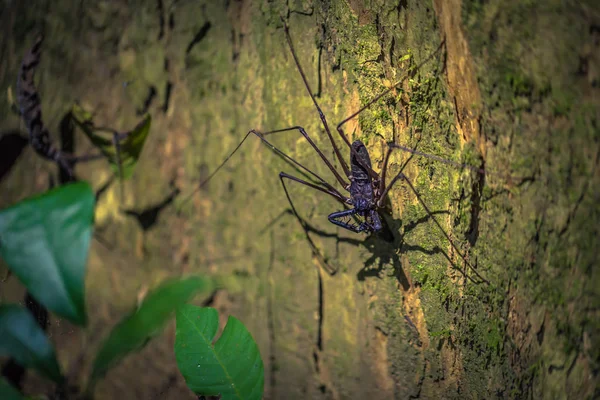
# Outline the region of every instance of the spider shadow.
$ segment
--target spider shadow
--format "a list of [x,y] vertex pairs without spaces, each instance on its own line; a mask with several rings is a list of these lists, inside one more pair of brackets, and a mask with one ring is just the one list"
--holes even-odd
[[[417,251],[430,256],[440,254],[449,262],[452,267],[473,283],[481,283],[465,273],[468,262],[460,255],[466,263],[465,268],[462,268],[454,262],[447,252],[438,246],[428,250],[422,246],[409,244],[404,240],[405,236],[420,225],[425,223],[434,222],[435,215],[450,214],[448,210],[430,211],[424,216],[407,224],[402,228],[402,221],[391,216],[391,205],[390,198],[386,196],[383,206],[383,211],[380,215],[383,228],[380,232],[371,234],[364,240],[351,238],[335,233],[327,232],[312,225],[299,215],[295,215],[294,211],[290,208],[286,209],[273,219],[260,231],[259,236],[270,228],[282,217],[289,214],[297,218],[302,226],[314,252],[318,252],[317,257],[323,262],[328,263],[327,259],[314,245],[310,237],[311,233],[322,238],[332,238],[336,240],[336,247],[341,243],[346,243],[358,247],[363,245],[372,255],[365,261],[364,266],[357,274],[357,278],[362,282],[368,277],[380,277],[384,271],[388,269],[387,265],[392,265],[392,274],[404,290],[409,290],[412,284],[410,280],[402,266],[401,257],[409,251]],[[307,181],[315,185],[321,184],[291,161],[275,151],[275,154],[297,173]],[[416,154],[411,154],[399,167],[400,174]],[[413,147],[419,146],[420,138]],[[340,268],[330,268],[336,272]],[[444,231],[445,236],[448,237],[448,233]]]
[[143,232],[147,232],[157,223],[160,213],[171,204],[180,193],[180,189],[174,186],[173,181],[171,184],[171,192],[161,201],[142,210],[126,209],[119,210],[124,214],[134,218]]
[[[407,223],[403,227],[402,220],[393,218],[390,214],[382,214],[382,220],[387,224],[394,239],[393,241],[383,240],[380,234],[371,234],[363,241],[358,241],[373,255],[365,261],[365,265],[357,274],[357,278],[362,281],[367,277],[380,277],[386,268],[387,269],[386,265],[392,265],[392,274],[398,281],[404,290],[408,290],[412,286],[412,282],[407,276],[402,264],[401,257],[407,253],[416,251],[429,256],[442,255],[453,269],[457,271],[471,282],[477,284],[483,282],[475,279],[465,272],[467,265],[462,266],[456,263],[450,256],[447,251],[440,247],[436,246],[429,248],[407,242],[405,238],[408,234],[422,224],[430,224],[437,215],[449,215],[449,210],[438,210],[425,215],[418,219]],[[344,238],[340,238],[340,242],[344,242]]]
[[[320,229],[311,224],[298,215],[298,217],[308,233],[313,234],[321,238],[335,239],[337,245],[343,243],[358,247],[362,246],[370,252],[371,256],[365,260],[364,265],[357,273],[357,280],[362,281],[368,278],[382,278],[382,274],[392,266],[391,272],[388,276],[394,276],[404,291],[409,290],[412,285],[411,281],[405,270],[401,259],[404,254],[415,251],[431,256],[440,254],[451,264],[452,268],[464,275],[464,270],[452,260],[446,251],[437,246],[430,249],[421,246],[408,243],[404,240],[405,236],[419,226],[430,222],[434,215],[446,215],[450,212],[445,210],[435,211],[416,220],[403,225],[402,221],[386,214],[381,214],[384,227],[381,233],[371,234],[364,239],[356,239]],[[293,209],[287,208],[274,218],[261,230],[260,234],[266,232],[282,218],[288,215],[294,217]]]

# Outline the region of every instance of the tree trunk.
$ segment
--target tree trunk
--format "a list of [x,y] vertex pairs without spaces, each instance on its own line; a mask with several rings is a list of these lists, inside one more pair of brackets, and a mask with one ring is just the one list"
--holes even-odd
[[[575,4],[510,1],[299,1],[62,1],[4,2],[0,9],[2,24],[0,75],[2,94],[15,84],[21,57],[41,30],[46,37],[37,77],[46,121],[58,142],[60,120],[76,100],[95,114],[96,124],[130,130],[145,111],[153,115],[151,133],[139,163],[121,198],[116,184],[99,198],[87,283],[90,328],[84,332],[74,330],[53,318],[50,330],[64,366],[76,377],[84,377],[100,340],[135,303],[136,293],[168,276],[191,273],[229,276],[230,286],[213,297],[211,305],[242,320],[259,344],[265,365],[265,398],[329,399],[362,398],[591,398],[598,394],[599,277],[597,245],[600,223],[600,131],[600,9],[595,2]],[[286,21],[301,67],[346,163],[351,152],[334,127],[397,81],[398,87],[342,127],[350,141],[361,140],[369,151],[374,171],[381,172],[389,141],[473,168],[464,168],[400,150],[392,152],[386,179],[402,171],[411,184],[401,179],[389,192],[383,217],[389,229],[388,237],[350,233],[327,222],[328,214],[345,208],[330,196],[288,180],[284,183],[318,253],[316,257],[292,211],[278,175],[282,171],[309,181],[313,176],[281,158],[252,135],[208,185],[184,200],[222,161],[251,128],[266,131],[300,125],[344,177],[342,169],[289,49],[280,16]],[[172,351],[174,328],[112,371],[96,391],[98,398],[192,398],[176,368]],[[2,207],[44,189],[56,168],[27,149],[0,183]],[[347,195],[324,163],[297,130],[265,136],[277,147]],[[146,231],[119,209],[149,209],[169,195],[171,180],[185,193]],[[111,170],[101,162],[80,167],[77,173],[98,188],[110,178]],[[1,114],[1,132],[22,128],[17,115]],[[79,131],[75,148],[82,152],[91,148]],[[28,393],[44,387],[29,375]],[[321,267],[324,261],[338,272],[331,277]],[[0,108],[9,110],[6,96],[0,96]]]

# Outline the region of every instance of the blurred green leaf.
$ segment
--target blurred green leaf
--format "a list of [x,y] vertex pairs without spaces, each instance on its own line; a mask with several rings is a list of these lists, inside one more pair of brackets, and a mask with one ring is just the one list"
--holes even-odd
[[100,349],[95,360],[91,377],[92,382],[105,375],[107,371],[115,365],[128,354],[140,349],[148,343],[150,339],[158,335],[176,311],[180,307],[200,292],[206,292],[212,290],[213,286],[212,281],[208,278],[192,277],[185,279],[167,281],[149,293],[141,304],[128,316],[123,319],[112,331]]
[[39,196],[27,199],[0,212],[0,254],[11,270],[21,281],[32,295],[37,300],[49,310],[79,325],[85,325],[87,320],[84,297],[84,282],[87,259],[93,224],[95,198],[91,187],[86,182],[78,182],[51,190]]
[[180,371],[184,377],[189,388],[198,395],[212,396],[221,395],[223,400],[233,399],[258,400],[262,399],[264,384],[264,367],[257,344],[243,324],[234,317],[230,316],[222,334],[218,341],[213,346],[213,341],[217,332],[219,322],[217,310],[210,308],[202,308],[190,305],[185,305],[177,312],[175,352],[177,363]]
[[[0,305],[0,355],[9,356],[15,359],[17,363],[26,368],[32,368],[49,378],[58,383],[62,382],[63,380],[53,347],[43,331],[29,311],[21,306],[11,304],[11,305]],[[0,386],[0,394],[4,390]],[[6,397],[0,395],[0,398],[5,399]]]
[[135,166],[138,160],[150,130],[151,122],[151,116],[147,115],[132,131],[118,135],[127,136],[119,141],[120,152],[117,155],[117,149],[113,140],[113,133],[107,131],[107,129],[101,129],[95,126],[92,120],[92,115],[78,105],[74,105],[72,109],[72,116],[74,121],[84,132],[90,140],[103,154],[108,160],[115,173],[122,179],[127,179],[131,177]]
[[11,385],[2,377],[0,377],[0,399],[5,400],[24,400],[25,398],[18,390]]

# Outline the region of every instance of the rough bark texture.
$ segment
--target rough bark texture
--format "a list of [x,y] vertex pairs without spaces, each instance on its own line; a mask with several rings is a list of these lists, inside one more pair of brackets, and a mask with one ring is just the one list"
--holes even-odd
[[[115,184],[100,198],[96,214],[98,239],[91,250],[87,286],[91,325],[84,333],[55,318],[50,329],[64,366],[79,379],[89,370],[91,355],[113,324],[135,304],[137,293],[168,276],[191,273],[231,275],[231,288],[213,297],[212,305],[241,319],[258,341],[266,367],[265,398],[333,399],[356,398],[592,398],[599,395],[600,351],[598,242],[600,223],[600,11],[596,2],[484,1],[339,0],[323,1],[73,1],[1,2],[0,92],[13,88],[21,57],[39,31],[47,35],[37,76],[46,121],[58,141],[60,121],[75,100],[94,111],[97,123],[121,129],[132,128],[145,104],[154,118],[151,134],[133,179],[126,183],[123,200]],[[339,274],[331,277],[321,271],[286,200],[277,172],[298,173],[252,137],[212,182],[185,204],[179,198],[147,232],[118,208],[146,209],[168,196],[171,178],[187,193],[222,161],[250,128],[268,130],[301,124],[332,161],[333,152],[285,42],[280,16],[286,17],[301,64],[333,130],[336,123],[362,106],[447,41],[441,52],[398,89],[345,126],[346,133],[366,142],[376,170],[380,170],[386,142],[395,141],[424,152],[487,169],[486,178],[431,160],[398,152],[392,155],[390,172],[404,171],[434,216],[428,215],[409,186],[399,183],[390,193],[388,223],[394,235],[393,243],[336,230],[325,217],[341,205],[310,188],[289,184],[296,207],[313,229],[311,237]],[[162,337],[112,371],[97,390],[98,398],[192,398],[176,369],[172,352],[174,326]],[[0,183],[0,207],[45,190],[56,168],[27,149]],[[300,134],[294,131],[271,136],[276,145],[334,184],[334,178]],[[101,162],[78,168],[78,173],[99,188],[110,178],[110,169]],[[3,133],[22,128],[3,94],[0,99],[0,128]],[[13,278],[2,286],[2,300],[18,299]],[[44,388],[35,377],[29,377],[28,393]],[[78,132],[75,147],[83,152],[90,146]],[[461,254],[451,245],[431,218],[438,220]],[[334,134],[345,156],[350,152]]]

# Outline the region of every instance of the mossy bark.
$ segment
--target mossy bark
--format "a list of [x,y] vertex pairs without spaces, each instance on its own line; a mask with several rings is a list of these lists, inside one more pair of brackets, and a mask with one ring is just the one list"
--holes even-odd
[[[92,323],[88,332],[76,332],[57,319],[51,329],[63,362],[79,376],[89,368],[90,354],[117,319],[135,303],[137,293],[165,277],[185,273],[231,275],[231,288],[214,296],[212,305],[243,320],[259,344],[266,367],[265,398],[591,398],[598,393],[598,296],[599,156],[600,9],[592,2],[575,4],[510,1],[320,1],[72,1],[36,2],[36,7],[17,2],[3,4],[0,73],[2,94],[15,82],[20,58],[39,29],[47,35],[37,75],[47,123],[57,135],[60,120],[75,100],[94,111],[97,123],[124,130],[134,126],[144,108],[153,115],[153,128],[133,179],[125,184],[123,199],[116,184],[99,199],[96,218],[98,239],[92,247],[87,290]],[[293,183],[287,184],[296,209],[310,225],[311,237],[326,260],[340,270],[333,278],[323,272],[289,206],[277,173],[298,172],[252,136],[209,184],[186,201],[182,198],[222,161],[252,127],[264,131],[301,124],[330,160],[335,160],[332,148],[287,46],[280,17],[287,19],[297,55],[344,157],[350,153],[335,131],[335,125],[410,71],[410,79],[344,127],[346,134],[367,144],[376,171],[381,170],[387,142],[394,141],[426,153],[487,170],[486,176],[398,151],[391,156],[389,175],[403,171],[433,215],[429,215],[410,186],[401,181],[389,192],[387,221],[394,240],[351,234],[330,225],[325,217],[342,206],[324,194]],[[114,370],[96,392],[102,398],[184,398],[188,395],[172,358],[173,328],[167,334]],[[3,206],[46,188],[54,168],[27,149],[1,184]],[[297,131],[268,136],[275,145],[335,185],[335,178]],[[158,222],[146,233],[119,208],[147,209],[167,196],[172,179],[185,194],[159,215]],[[101,163],[79,167],[78,172],[99,188],[110,176],[110,169]],[[18,117],[3,113],[0,121],[2,132],[20,128]],[[445,38],[445,47],[417,72],[413,68],[433,53]],[[78,134],[76,147],[83,152],[90,147]],[[4,95],[0,107],[9,110]]]

